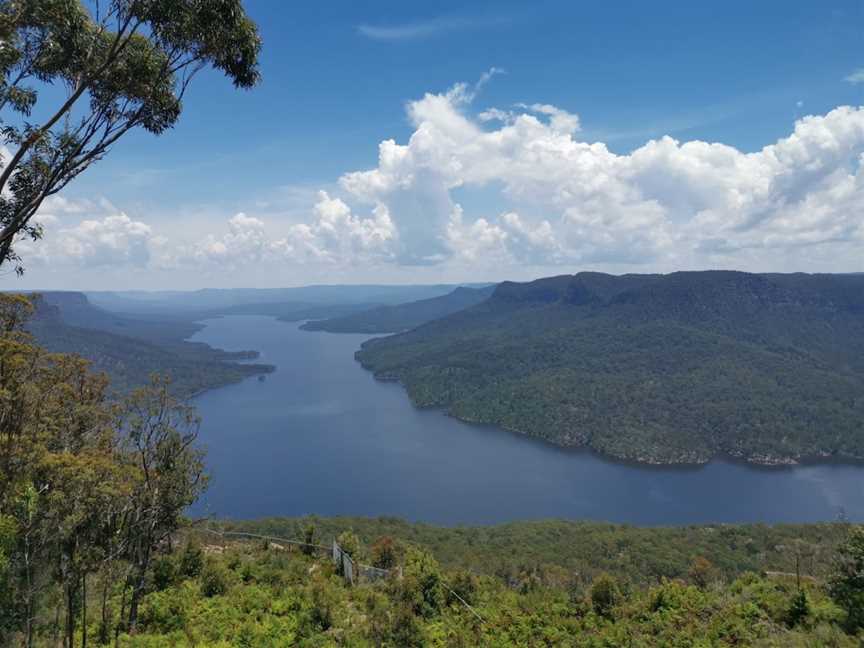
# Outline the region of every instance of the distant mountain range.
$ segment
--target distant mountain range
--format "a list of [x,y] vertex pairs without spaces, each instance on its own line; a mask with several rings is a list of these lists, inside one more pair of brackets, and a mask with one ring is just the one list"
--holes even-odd
[[[272,310],[277,303],[295,310],[324,306],[336,306],[345,307],[358,304],[363,310],[380,305],[401,303],[445,295],[458,286],[453,284],[436,284],[432,285],[320,285],[267,289],[208,289],[192,291],[140,291],[86,292],[93,304],[115,312],[132,313],[144,313],[165,312],[173,314],[187,312],[218,312],[223,314],[230,308],[240,309],[247,313],[255,310],[255,306],[263,306]],[[332,317],[336,314],[324,314],[323,317]]]
[[249,351],[231,353],[212,348],[205,344],[184,341],[202,326],[190,321],[170,321],[142,320],[115,314],[93,306],[81,292],[46,292],[38,296],[36,313],[27,326],[38,343],[50,351],[77,354],[91,361],[95,370],[107,372],[114,392],[122,392],[147,383],[153,373],[172,376],[174,394],[185,397],[203,390],[239,381],[249,376],[273,371],[273,366],[247,363],[238,364],[237,360],[250,360],[257,357],[257,352]]
[[552,277],[530,283],[501,283],[486,301],[401,334],[367,341],[356,357],[379,378],[400,381],[418,406],[441,406],[462,420],[496,425],[566,446],[586,445],[616,458],[652,463],[703,463],[720,453],[764,464],[789,463],[808,458],[833,457],[864,459],[864,275],[755,274],[713,271],[620,276],[592,273]]
[[492,295],[494,285],[480,288],[460,287],[444,295],[395,305],[386,305],[329,319],[310,321],[300,327],[305,330],[344,333],[367,333],[371,334],[390,333],[411,329],[430,321],[444,317],[480,303]]

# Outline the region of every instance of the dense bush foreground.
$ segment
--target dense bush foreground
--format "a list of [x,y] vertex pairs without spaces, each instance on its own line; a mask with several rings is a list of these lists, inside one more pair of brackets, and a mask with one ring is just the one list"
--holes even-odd
[[[625,574],[599,573],[590,580],[548,578],[542,570],[528,571],[512,582],[463,570],[444,570],[428,551],[386,537],[365,548],[350,531],[339,539],[364,560],[381,564],[403,564],[403,578],[347,587],[326,555],[309,555],[283,545],[258,542],[215,543],[206,536],[187,535],[183,546],[155,562],[141,609],[137,636],[120,635],[120,645],[133,647],[180,646],[798,646],[859,646],[864,634],[854,634],[862,619],[855,612],[862,599],[860,575],[864,553],[858,553],[858,600],[850,600],[855,581],[834,574],[827,585],[806,575],[798,583],[795,575],[744,573],[728,581],[704,558],[695,558],[683,579],[663,579],[655,585],[634,585]],[[864,550],[864,531],[854,529],[836,563],[850,566],[848,552]],[[454,591],[475,609],[482,622],[453,595]],[[89,625],[93,643],[101,620]],[[108,607],[120,605],[118,587]]]
[[[776,546],[768,562],[786,557],[797,572],[747,571],[729,577],[738,555],[723,570],[697,554],[680,577],[648,582],[632,575],[626,563],[590,575],[542,563],[524,564],[504,577],[489,573],[490,563],[480,563],[475,571],[444,566],[426,547],[386,535],[366,544],[354,531],[341,531],[337,541],[359,561],[395,570],[389,579],[348,586],[323,550],[263,540],[227,540],[193,527],[183,528],[161,547],[148,568],[135,631],[126,622],[128,587],[109,570],[93,577],[86,607],[95,611],[74,630],[73,646],[117,645],[132,648],[178,647],[375,646],[610,646],[860,646],[864,633],[864,528],[839,524],[812,529],[832,529],[842,540],[828,556],[824,547],[802,542]],[[777,540],[794,527],[696,527],[689,529],[633,529],[596,524],[582,524],[588,537],[619,531],[622,542],[646,553],[649,562],[665,552],[692,553],[693,547],[663,545],[671,533],[733,530],[739,539],[761,531]],[[558,522],[537,522],[481,529],[499,547],[520,534],[537,536],[537,528],[557,528]],[[47,604],[38,616],[35,646],[57,646],[55,618],[63,604],[55,598],[56,610]],[[437,529],[437,549],[451,561],[460,548],[459,538],[474,529]],[[307,542],[322,543],[337,521],[320,519],[317,526],[303,519],[299,538]],[[364,520],[366,534],[379,525],[394,527],[396,520]],[[590,540],[586,546],[573,546],[573,555],[584,555],[596,546]],[[20,645],[21,635],[8,635],[9,645]],[[711,551],[720,541],[702,546]],[[812,577],[810,569],[827,577]]]

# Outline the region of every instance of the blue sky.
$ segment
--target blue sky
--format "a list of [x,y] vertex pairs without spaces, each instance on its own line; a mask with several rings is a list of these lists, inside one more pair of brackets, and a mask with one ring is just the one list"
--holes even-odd
[[[245,5],[263,33],[262,85],[241,93],[215,73],[204,73],[190,90],[179,126],[159,138],[136,132],[65,192],[63,204],[47,205],[44,250],[29,250],[25,279],[0,278],[5,286],[79,288],[249,286],[373,280],[391,282],[520,278],[587,269],[632,272],[720,266],[759,270],[860,270],[864,237],[855,180],[864,143],[858,110],[864,87],[853,75],[864,66],[864,3],[850,1],[685,3],[681,2],[377,3],[248,1]],[[852,112],[809,124],[779,164],[768,154],[753,169],[747,156],[792,135],[803,117],[827,118],[837,106],[853,106]],[[726,158],[716,151],[642,148],[665,135],[684,142],[721,143],[737,153],[733,183]],[[379,166],[379,142],[391,139],[411,157],[410,167],[386,170]],[[578,128],[563,130],[552,125],[554,114],[542,105],[578,118]],[[380,176],[346,184],[345,174],[375,168]],[[484,132],[510,138],[510,129],[520,133],[512,144],[482,142]],[[496,172],[453,171],[447,164],[475,168],[488,163]],[[577,143],[599,143],[609,152],[579,152]],[[520,115],[548,130],[522,132]],[[798,194],[783,187],[801,172]],[[535,150],[542,144],[545,156],[532,172]],[[824,169],[817,179],[807,175],[815,160]],[[823,151],[841,146],[842,152],[827,161]],[[830,207],[823,223],[807,222]],[[462,95],[451,91],[459,81],[467,84]],[[456,114],[467,121],[449,131]]]

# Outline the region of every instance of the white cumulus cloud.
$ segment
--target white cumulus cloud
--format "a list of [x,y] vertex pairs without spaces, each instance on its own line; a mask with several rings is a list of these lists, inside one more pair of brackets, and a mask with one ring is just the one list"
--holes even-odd
[[[24,259],[25,263],[68,265],[90,268],[127,265],[145,268],[150,261],[154,237],[151,227],[145,223],[131,218],[104,199],[97,201],[67,199],[59,196],[53,196],[45,201],[33,221],[43,226],[44,239],[36,242],[25,240],[16,243],[16,249]],[[73,224],[69,223],[70,216],[79,220]]]
[[309,222],[291,224],[284,232],[278,233],[276,228],[267,226],[263,220],[240,212],[228,220],[228,231],[220,235],[210,234],[196,243],[182,248],[166,265],[196,263],[232,267],[261,262],[273,262],[294,264],[313,263],[350,265],[355,263],[387,261],[392,255],[392,247],[396,234],[386,209],[382,206],[375,207],[370,218],[356,217],[345,202],[320,191],[313,209],[314,218]]
[[[476,85],[456,84],[447,91],[425,95],[405,105],[412,132],[407,141],[382,140],[374,168],[345,173],[334,188],[311,195],[304,214],[281,218],[251,212],[234,215],[221,232],[199,233],[186,240],[166,228],[158,237],[148,226],[105,204],[54,199],[41,210],[49,237],[32,247],[34,254],[84,265],[121,264],[171,266],[196,264],[217,267],[263,264],[349,268],[373,265],[408,266],[467,265],[499,269],[512,266],[585,268],[640,271],[720,267],[809,270],[816,259],[823,270],[861,269],[864,247],[864,109],[847,106],[797,120],[788,135],[756,151],[743,151],[723,143],[660,137],[624,154],[611,151],[605,143],[583,140],[579,115],[547,103],[529,103],[472,111],[481,86],[500,71],[493,68]],[[493,201],[465,201],[459,197],[472,190],[496,197]],[[72,214],[83,221],[63,229],[61,223]]]
[[[380,144],[377,168],[345,174],[339,181],[347,201],[386,211],[393,225],[397,261],[404,263],[437,263],[456,258],[498,263],[504,254],[515,263],[552,264],[652,264],[667,267],[734,263],[754,249],[780,250],[785,255],[802,246],[835,246],[846,256],[860,254],[862,242],[862,154],[864,150],[864,109],[841,106],[822,116],[808,116],[798,121],[790,135],[753,153],[720,143],[659,138],[623,155],[611,152],[604,143],[579,140],[579,116],[549,104],[519,104],[513,109],[488,109],[473,117],[468,110],[474,91],[460,83],[446,92],[428,95],[409,103],[406,110],[415,130],[404,145],[388,139]],[[502,214],[468,214],[454,197],[454,189],[497,187],[514,208]]]

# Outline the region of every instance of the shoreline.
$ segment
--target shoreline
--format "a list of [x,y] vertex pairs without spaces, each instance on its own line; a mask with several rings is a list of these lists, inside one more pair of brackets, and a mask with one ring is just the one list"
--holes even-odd
[[[222,353],[224,357],[216,361],[232,367],[246,367],[259,369],[242,376],[216,384],[199,389],[187,395],[180,396],[179,400],[188,403],[208,392],[235,385],[253,377],[275,373],[277,365],[265,364],[259,364],[252,362],[261,358],[261,352],[253,349],[243,349],[235,351],[229,351],[199,340],[191,340],[208,327],[203,320],[197,320],[193,322],[198,328],[193,334],[183,340],[183,342],[193,344],[200,344],[218,353]],[[205,319],[222,319],[226,315],[220,314]]]
[[[439,410],[445,415],[466,425],[485,427],[535,441],[561,450],[590,453],[603,461],[645,469],[659,469],[698,470],[716,461],[723,461],[759,470],[779,471],[805,467],[831,465],[864,467],[864,457],[855,457],[824,454],[815,456],[777,457],[766,455],[755,455],[751,457],[724,452],[715,453],[703,461],[695,460],[668,461],[649,459],[637,459],[606,453],[587,443],[568,445],[557,443],[541,437],[509,428],[493,422],[469,420],[454,414],[445,407],[418,405],[400,379],[395,376],[379,375],[358,358],[361,348],[354,351],[354,360],[378,382],[399,384],[413,407],[419,410]],[[249,378],[274,372],[278,368],[273,365],[263,365],[271,369],[256,372],[237,380],[199,390],[185,399],[190,401],[207,392],[237,384]],[[286,321],[276,316],[275,321],[294,325],[300,332],[316,334],[345,335],[322,330],[309,330],[302,327],[311,320]],[[246,350],[234,352],[216,349],[225,353],[250,353],[259,358],[261,352]],[[362,334],[355,333],[351,335],[366,335],[368,340],[382,336],[368,333]]]
[[221,383],[199,389],[187,395],[180,397],[181,401],[188,402],[196,398],[209,392],[238,384],[244,381],[258,376],[271,374],[275,372],[277,367],[274,365],[260,365],[261,370],[253,372],[238,378]]
[[813,456],[781,457],[774,457],[767,455],[754,455],[750,457],[723,452],[716,453],[703,461],[676,461],[642,460],[618,456],[604,452],[587,443],[572,445],[559,444],[539,436],[513,429],[493,422],[469,420],[452,413],[446,406],[418,405],[412,397],[400,378],[383,374],[379,375],[358,358],[359,349],[355,354],[355,361],[378,382],[399,385],[413,406],[419,410],[439,410],[445,415],[466,424],[492,428],[496,430],[535,440],[541,443],[564,450],[590,452],[604,461],[643,468],[670,469],[698,469],[718,460],[762,470],[788,470],[810,466],[831,465],[864,467],[864,457],[858,457],[826,454]]

